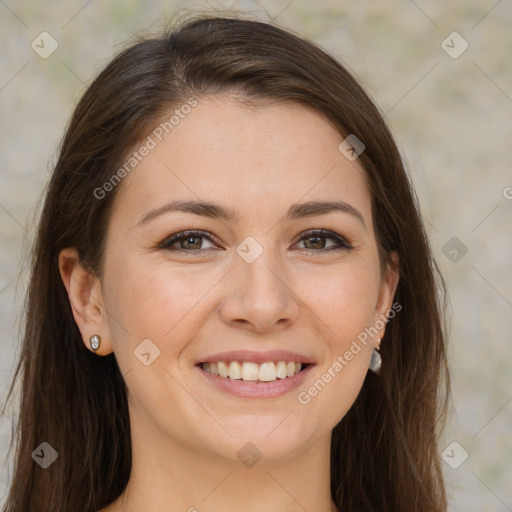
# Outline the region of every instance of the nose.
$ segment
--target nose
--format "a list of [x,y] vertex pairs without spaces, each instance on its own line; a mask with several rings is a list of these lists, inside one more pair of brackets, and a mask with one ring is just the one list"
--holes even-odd
[[225,323],[256,332],[267,332],[274,329],[283,329],[293,324],[298,320],[300,312],[300,300],[293,290],[285,271],[284,264],[275,257],[270,249],[265,248],[260,256],[250,264],[237,256],[232,271],[228,273],[225,285],[226,294],[220,304],[220,315]]

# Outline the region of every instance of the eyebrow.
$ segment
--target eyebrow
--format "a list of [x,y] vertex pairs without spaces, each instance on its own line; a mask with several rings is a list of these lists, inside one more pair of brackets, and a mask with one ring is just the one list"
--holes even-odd
[[[181,212],[190,213],[215,219],[220,219],[226,221],[236,221],[239,217],[234,210],[211,202],[195,200],[174,200],[158,208],[152,210],[143,215],[137,226],[145,224],[151,220],[166,213],[173,212]],[[356,218],[363,226],[367,230],[363,215],[355,208],[349,204],[343,201],[308,201],[310,202],[294,204],[289,208],[285,216],[286,220],[293,220],[308,217],[312,217],[334,212],[342,212],[350,215]]]

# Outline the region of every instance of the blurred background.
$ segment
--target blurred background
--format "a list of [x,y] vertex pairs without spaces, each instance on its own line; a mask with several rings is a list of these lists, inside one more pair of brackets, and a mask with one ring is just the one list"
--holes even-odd
[[[47,2],[0,0],[0,41],[3,51],[0,61],[0,136],[3,162],[0,171],[0,400],[4,400],[19,354],[22,302],[27,282],[27,259],[38,215],[38,203],[48,179],[66,123],[79,97],[96,74],[134,34],[158,31],[164,23],[192,11],[243,11],[258,19],[276,22],[315,42],[344,63],[363,85],[383,112],[407,162],[436,258],[449,286],[450,357],[453,379],[453,411],[442,448],[452,511],[512,511],[512,270],[512,0],[403,0],[350,2],[346,0],[239,0],[202,2],[143,0],[71,0],[67,2]],[[17,421],[12,408],[0,420],[0,505],[5,499],[13,461],[7,457],[11,428]]]

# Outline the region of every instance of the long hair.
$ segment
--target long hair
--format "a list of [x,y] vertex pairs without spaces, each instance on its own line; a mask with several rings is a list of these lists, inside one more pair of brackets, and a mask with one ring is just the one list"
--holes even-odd
[[[437,444],[447,409],[449,382],[446,357],[445,284],[434,260],[420,214],[416,196],[395,143],[377,106],[343,65],[310,42],[279,27],[239,16],[230,18],[203,15],[184,22],[158,36],[143,37],[119,53],[92,82],[77,105],[66,130],[46,193],[35,243],[26,303],[22,350],[8,396],[8,400],[17,381],[21,384],[18,425],[10,445],[16,444],[13,478],[3,512],[93,512],[109,504],[125,489],[131,470],[130,428],[125,384],[113,353],[102,357],[89,352],[82,342],[58,268],[58,252],[67,247],[77,247],[83,265],[101,277],[106,230],[118,186],[99,200],[95,192],[111,178],[134,146],[146,137],[160,118],[192,97],[231,93],[248,103],[293,102],[316,110],[345,137],[352,133],[366,145],[359,158],[367,174],[380,263],[384,270],[394,249],[400,254],[400,278],[394,299],[403,307],[386,328],[381,351],[383,366],[379,376],[369,372],[356,401],[333,431],[331,447],[331,491],[334,502],[344,512],[376,511],[383,512],[443,512],[447,504]],[[43,470],[30,455],[43,442],[48,442],[58,453],[58,462]]]

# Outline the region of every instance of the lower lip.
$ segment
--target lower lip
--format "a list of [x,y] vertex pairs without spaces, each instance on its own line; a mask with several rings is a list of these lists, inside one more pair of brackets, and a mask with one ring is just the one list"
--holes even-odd
[[198,366],[195,366],[198,370],[207,381],[218,389],[237,397],[244,398],[272,398],[281,396],[299,387],[307,377],[310,371],[314,365],[309,364],[306,368],[293,376],[268,382],[258,382],[244,381],[240,379],[232,379],[220,377],[207,372]]

